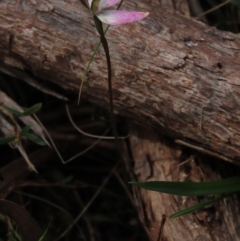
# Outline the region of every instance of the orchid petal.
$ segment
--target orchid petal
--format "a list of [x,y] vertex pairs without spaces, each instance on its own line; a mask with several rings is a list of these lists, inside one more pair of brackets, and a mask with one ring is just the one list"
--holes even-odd
[[115,10],[104,10],[97,14],[96,16],[103,22],[110,25],[119,25],[136,21],[140,20],[148,16],[149,13],[147,12],[126,11]]
[[98,10],[99,8],[99,12],[116,4],[120,2],[122,0],[100,0],[99,6]]

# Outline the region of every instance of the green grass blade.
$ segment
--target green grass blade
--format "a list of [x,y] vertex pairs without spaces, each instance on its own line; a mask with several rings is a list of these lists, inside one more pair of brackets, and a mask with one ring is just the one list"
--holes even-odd
[[12,126],[15,126],[16,125],[13,120],[12,120],[10,116],[6,115],[3,111],[0,110],[0,115],[2,115],[2,116],[8,123],[9,124]]
[[33,134],[28,133],[24,133],[21,135],[27,138],[27,139],[39,145],[43,146],[47,145],[44,141],[35,135]]
[[22,116],[27,116],[32,115],[36,113],[41,109],[42,105],[42,103],[40,103],[33,105],[33,106],[26,110],[22,113]]
[[37,104],[36,104],[23,112],[20,112],[5,105],[2,105],[2,107],[11,113],[18,117],[28,116],[34,114],[40,110],[42,106],[42,105],[43,104],[39,103]]
[[21,116],[22,114],[22,113],[5,105],[2,105],[2,107],[8,111],[16,116]]
[[0,145],[7,144],[13,141],[16,137],[8,137],[4,138],[0,138]]
[[138,182],[128,182],[131,184],[138,187],[149,190],[166,193],[175,195],[186,196],[198,196],[218,194],[224,194],[236,192],[240,191],[240,176],[235,176],[237,177],[228,178],[223,180],[210,182],[176,182],[160,181]]
[[220,197],[214,198],[210,200],[205,201],[198,204],[185,209],[178,212],[170,216],[171,220],[172,219],[182,216],[200,209],[205,207],[206,206],[210,205],[226,197],[225,195],[221,195]]
[[20,135],[20,136],[24,136],[27,132],[28,133],[31,128],[30,126],[26,126],[21,130]]
[[38,241],[43,241],[48,231],[50,223],[49,222],[48,226],[43,234]]

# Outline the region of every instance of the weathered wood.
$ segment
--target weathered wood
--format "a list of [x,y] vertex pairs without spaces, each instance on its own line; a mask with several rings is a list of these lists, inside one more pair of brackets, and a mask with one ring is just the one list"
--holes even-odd
[[[206,200],[201,197],[182,197],[149,191],[134,187],[134,196],[140,218],[151,241],[158,241],[159,233],[162,221],[162,216],[166,214],[166,221],[162,233],[162,241],[201,241],[199,240],[210,241],[214,240],[223,241],[240,240],[238,229],[240,221],[240,207],[239,198],[233,196],[191,214],[183,216],[179,218],[171,220],[169,216],[181,210]],[[200,156],[193,152],[188,153],[175,143],[160,136],[155,132],[130,124],[131,135],[129,141],[130,158],[126,162],[132,180],[145,181],[161,180],[168,181],[211,181],[220,179],[222,174],[235,175],[228,172],[231,168],[230,164],[221,165],[216,161],[211,160],[212,165],[209,165],[209,158]]]
[[[157,1],[136,0],[124,2],[123,8],[151,11],[150,16],[141,22],[117,27],[111,27],[107,35],[109,41],[114,73],[113,82],[116,112],[141,123],[158,129],[174,137],[201,144],[205,148],[232,158],[240,158],[238,116],[239,88],[240,81],[237,73],[239,58],[238,50],[240,46],[239,37],[230,33],[224,33],[181,15],[186,7],[186,1],[179,0],[178,11],[166,9],[163,5],[174,6],[173,1],[162,1],[162,5]],[[92,19],[89,13],[81,4],[79,0],[68,0],[64,1],[52,0],[38,2],[34,0],[1,0],[0,5],[0,71],[38,85],[49,82],[77,92],[84,69],[98,40]],[[152,180],[187,180],[198,181],[215,180],[219,178],[219,173],[203,163],[197,164],[194,156],[189,156],[189,162],[179,165],[179,161],[183,161],[181,147],[162,138],[149,130],[131,126],[131,135],[129,141],[132,158],[127,162],[132,179],[141,181]],[[240,240],[237,229],[239,225],[239,201],[234,197],[210,208],[172,221],[168,220],[164,228],[162,240],[174,241],[179,240]],[[134,191],[140,217],[152,241],[157,241],[163,213],[169,215],[198,201],[191,198],[182,198],[142,190],[135,188]],[[100,51],[92,64],[88,77],[83,89],[83,96],[89,100],[106,108],[108,105],[106,73],[106,67],[103,50]]]
[[[186,17],[178,12],[161,7],[157,1],[138,0],[138,1],[125,1],[122,8],[129,9],[137,9],[151,12],[148,18],[138,23],[115,27],[111,27],[107,35],[109,42],[113,67],[114,105],[117,113],[158,129],[171,136],[200,144],[205,148],[222,154],[236,160],[240,158],[239,96],[240,88],[240,78],[238,73],[240,57],[239,55],[240,37],[231,33],[221,32],[202,23]],[[50,81],[67,89],[71,89],[77,92],[84,69],[93,51],[98,39],[90,13],[84,8],[78,0],[65,1],[51,0],[38,2],[34,0],[1,0],[0,5],[0,71],[17,76],[24,73],[25,80],[36,79],[40,84],[44,81]],[[104,107],[108,106],[106,71],[106,65],[103,51],[101,48],[91,67],[88,77],[83,89],[83,96],[89,100]]]

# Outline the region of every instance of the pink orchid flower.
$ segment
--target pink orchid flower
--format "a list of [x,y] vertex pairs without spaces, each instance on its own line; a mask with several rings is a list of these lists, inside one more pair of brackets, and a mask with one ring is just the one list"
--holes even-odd
[[126,11],[118,10],[110,10],[109,8],[116,4],[120,2],[122,0],[88,0],[88,3],[89,7],[95,16],[100,19],[101,22],[111,25],[118,25],[132,22],[140,20],[148,16],[149,12]]

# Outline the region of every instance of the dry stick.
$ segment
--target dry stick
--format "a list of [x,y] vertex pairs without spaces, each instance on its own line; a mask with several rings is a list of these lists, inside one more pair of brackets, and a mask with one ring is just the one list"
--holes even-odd
[[[71,220],[74,220],[71,214],[66,210],[62,207],[46,199],[42,198],[41,197],[26,193],[19,191],[12,191],[15,193],[25,196],[35,199],[39,201],[41,201],[51,206],[52,206],[57,209],[61,211],[67,215]],[[78,230],[81,230],[81,228],[77,225]]]
[[[88,241],[95,241],[94,231],[91,221],[88,219],[86,219],[84,220],[88,229],[89,237],[90,240]],[[73,190],[73,193],[78,202],[79,202],[80,208],[83,208],[85,204],[84,203],[79,194],[79,191],[77,190]]]
[[[117,179],[122,186],[128,197],[134,208],[136,208],[136,206],[134,202],[132,194],[131,194],[126,185],[126,184],[117,172],[115,170],[114,174]],[[137,209],[136,210],[137,212]]]
[[199,18],[216,10],[224,6],[229,3],[230,3],[230,0],[226,0],[226,1],[208,10],[202,13],[195,17],[198,18]]
[[163,230],[166,220],[166,214],[163,214],[162,216],[162,220],[160,226],[159,233],[157,241],[161,241],[162,239]]
[[[108,140],[113,140],[116,138],[112,136],[105,136],[93,135],[85,132],[79,128],[73,120],[71,115],[70,112],[69,108],[67,104],[65,104],[67,114],[70,121],[74,128],[79,132],[85,136],[93,138]],[[129,135],[128,135],[124,137],[117,137],[120,139],[125,139],[129,137]]]
[[63,236],[65,236],[68,232],[79,220],[82,216],[88,209],[92,204],[93,202],[102,190],[109,180],[116,170],[119,164],[119,161],[112,169],[111,171],[105,179],[99,188],[89,201],[83,209],[75,219],[71,225],[56,239],[54,240],[56,241],[60,240]]
[[[63,164],[66,164],[80,156],[92,149],[95,146],[103,139],[115,139],[115,137],[107,137],[105,136],[109,130],[109,129],[104,132],[102,136],[92,135],[88,133],[82,131],[74,122],[70,114],[70,112],[68,107],[66,104],[66,111],[69,119],[73,126],[78,131],[82,134],[89,137],[96,138],[100,138],[90,146],[81,152],[77,154],[71,158],[66,161],[63,159],[59,151],[51,137],[46,129],[42,124],[41,121],[36,117],[38,116],[34,116],[38,122],[40,126],[41,126],[48,137],[52,145],[60,159]],[[127,136],[125,137],[120,137],[120,139],[124,139],[129,137]]]
[[219,154],[215,152],[213,152],[202,147],[194,145],[184,141],[180,140],[175,140],[175,143],[183,145],[191,148],[204,153],[221,159],[234,164],[236,165],[240,165],[240,163],[237,162],[223,155]]
[[29,169],[32,171],[35,171],[37,174],[38,172],[33,164],[32,164],[27,155],[20,142],[18,145],[17,143],[17,147],[22,156],[27,164]]
[[25,196],[38,200],[47,204],[54,207],[55,208],[61,211],[71,218],[72,219],[73,219],[70,213],[66,210],[60,206],[48,200],[41,197],[26,193],[19,191],[12,191],[15,193]]
[[[64,164],[68,163],[73,160],[82,155],[90,150],[95,146],[102,140],[100,139],[99,139],[87,148],[81,152],[71,158],[66,161],[65,162]],[[102,135],[108,134],[106,133],[110,130],[108,130]]]
[[[91,149],[98,144],[101,140],[101,138],[100,138],[95,142],[87,148],[81,152],[72,157],[66,161],[63,159],[58,149],[55,144],[50,135],[46,129],[42,124],[40,120],[38,119],[36,115],[34,115],[34,116],[38,122],[39,124],[43,129],[48,138],[49,138],[50,142],[52,145],[58,156],[63,164],[66,164],[78,157],[82,155]],[[106,130],[103,134],[103,136],[105,136],[109,130]]]

